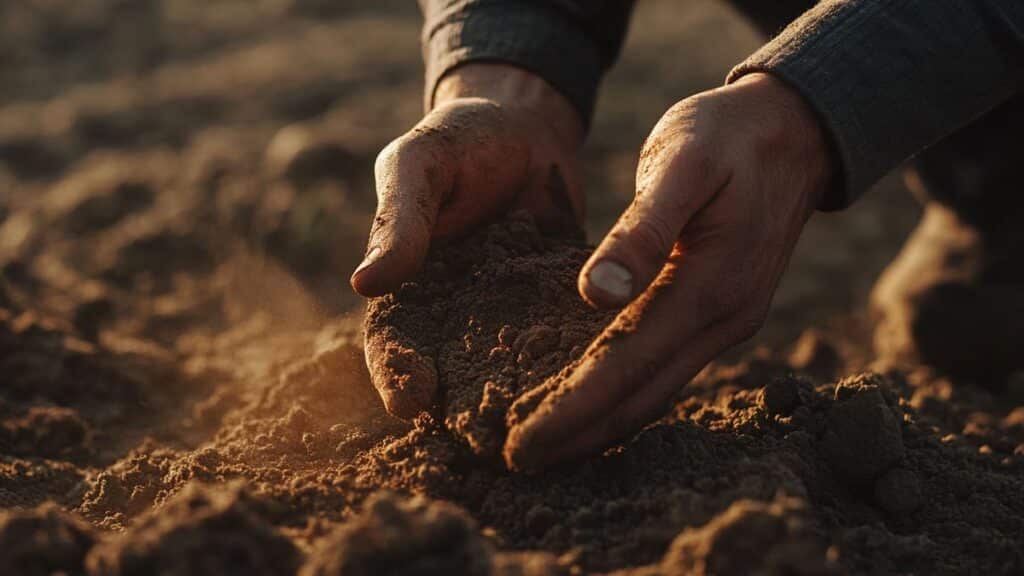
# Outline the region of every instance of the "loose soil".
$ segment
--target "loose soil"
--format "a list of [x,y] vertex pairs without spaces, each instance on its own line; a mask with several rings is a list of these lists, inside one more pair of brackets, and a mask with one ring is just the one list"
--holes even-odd
[[[516,400],[580,357],[588,344],[611,320],[616,313],[596,311],[585,304],[576,291],[576,276],[591,251],[582,243],[543,237],[527,213],[516,213],[505,221],[490,226],[453,246],[437,248],[428,258],[422,273],[393,294],[369,302],[365,327],[372,380],[386,398],[395,397],[388,409],[401,416],[414,417],[419,409],[431,407],[430,400],[436,391],[444,408],[441,418],[447,428],[481,458],[497,460],[506,436],[506,413]],[[423,399],[407,407],[403,398],[410,395]]]
[[[438,404],[405,422],[386,413],[364,361],[363,308],[342,281],[361,256],[374,205],[371,169],[375,153],[419,114],[418,23],[407,3],[375,2],[373,10],[316,0],[256,3],[211,12],[195,1],[137,2],[0,3],[5,82],[0,82],[0,574],[573,574],[830,573],[1019,574],[1024,566],[1024,378],[1012,375],[1001,386],[977,387],[969,376],[952,379],[920,366],[880,367],[858,319],[807,297],[807,290],[782,288],[777,302],[803,301],[783,314],[786,336],[712,364],[679,394],[670,415],[617,447],[578,466],[532,474],[511,473],[493,459],[505,428],[496,411],[575,355],[601,321],[574,297],[574,273],[587,254],[584,246],[541,237],[521,218],[489,229],[469,243],[439,248],[421,280],[369,320],[389,327],[388,343],[416,353],[437,376]],[[590,159],[598,213],[614,194],[604,181],[629,181],[643,123],[633,113],[660,113],[669,102],[626,99],[613,83],[606,109],[624,111],[597,122]],[[813,246],[831,286],[871,284],[863,263],[884,261],[901,239],[889,230],[895,195],[847,215],[853,248],[838,254]],[[664,47],[679,34],[651,24],[624,73],[665,80]],[[652,1],[638,16],[653,24],[675,22],[676,3]],[[795,260],[790,278],[811,278],[814,258]],[[817,325],[791,346],[794,326]],[[675,95],[695,86],[669,77]]]

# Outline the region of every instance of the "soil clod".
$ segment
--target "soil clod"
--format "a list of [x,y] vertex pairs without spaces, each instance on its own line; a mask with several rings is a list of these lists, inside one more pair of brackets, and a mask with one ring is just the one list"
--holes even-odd
[[505,438],[505,412],[516,399],[535,388],[579,356],[588,343],[606,326],[615,313],[592,310],[577,293],[576,278],[591,249],[576,242],[543,236],[530,216],[520,212],[458,243],[440,247],[428,256],[423,273],[393,294],[370,302],[366,326],[371,374],[391,413],[407,418],[428,407],[435,379],[444,405],[445,425],[479,456],[496,460]]

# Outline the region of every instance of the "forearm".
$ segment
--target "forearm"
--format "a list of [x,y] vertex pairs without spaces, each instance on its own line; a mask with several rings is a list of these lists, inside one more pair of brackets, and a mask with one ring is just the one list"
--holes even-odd
[[616,58],[624,35],[632,2],[628,0],[597,2],[581,0],[419,0],[425,19],[423,34],[423,49],[426,68],[425,100],[428,110],[435,102],[441,81],[452,71],[469,63],[503,63],[526,70],[542,78],[570,102],[586,126],[592,113],[597,87],[604,72]]
[[901,1],[857,0],[824,0],[730,73],[730,82],[750,72],[763,71],[780,77],[801,93],[817,113],[833,140],[842,165],[842,185],[828,196],[821,208],[836,209],[849,204],[875,181],[904,160],[1009,98],[1024,85],[1024,3],[1019,0],[909,0]]

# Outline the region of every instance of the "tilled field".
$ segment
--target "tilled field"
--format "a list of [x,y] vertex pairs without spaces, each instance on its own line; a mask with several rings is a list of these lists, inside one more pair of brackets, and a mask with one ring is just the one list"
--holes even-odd
[[[984,389],[913,366],[891,366],[870,351],[861,315],[848,313],[914,219],[898,200],[866,201],[843,220],[807,231],[817,242],[798,254],[763,339],[707,369],[681,393],[671,414],[625,444],[579,466],[537,474],[509,473],[496,455],[504,424],[491,413],[576,353],[592,327],[565,298],[557,273],[531,314],[486,313],[486,303],[471,286],[458,293],[483,307],[476,321],[454,300],[411,313],[439,328],[419,332],[444,374],[466,374],[464,382],[442,378],[436,408],[408,423],[389,417],[372,388],[363,356],[363,307],[343,281],[360,257],[375,201],[369,174],[376,151],[415,119],[419,107],[418,22],[408,5],[307,0],[224,3],[217,11],[197,1],[131,2],[4,2],[0,13],[0,383],[0,574],[560,574],[613,572],[641,574],[1019,573],[1024,570],[1024,383],[1020,374]],[[717,71],[682,73],[650,64],[675,32],[656,25],[670,8],[654,2],[636,17],[650,34],[633,39],[587,152],[596,196],[590,232],[599,232],[622,201],[645,121],[627,112],[639,106],[655,118],[666,105],[656,93],[643,103],[623,96],[622,83],[666,75],[665,87],[688,89],[717,78]],[[505,253],[448,247],[486,275],[488,258],[521,257],[535,271],[582,259],[582,247],[549,256],[524,229],[498,229],[490,237]],[[742,46],[751,34],[709,3],[697,3],[682,25],[725,32]],[[486,390],[476,358],[491,359],[510,377]],[[808,294],[829,292],[813,308]]]

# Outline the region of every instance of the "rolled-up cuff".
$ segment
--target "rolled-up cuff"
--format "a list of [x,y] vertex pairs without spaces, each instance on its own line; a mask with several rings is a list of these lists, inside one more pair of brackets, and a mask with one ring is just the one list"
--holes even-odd
[[603,72],[598,48],[583,31],[556,12],[539,5],[524,4],[513,9],[500,5],[481,5],[470,11],[446,15],[436,21],[428,21],[424,28],[423,48],[426,67],[426,104],[430,106],[438,83],[444,75],[456,67],[471,62],[500,62],[519,66],[543,78],[572,102],[588,125],[593,112],[597,89]]

